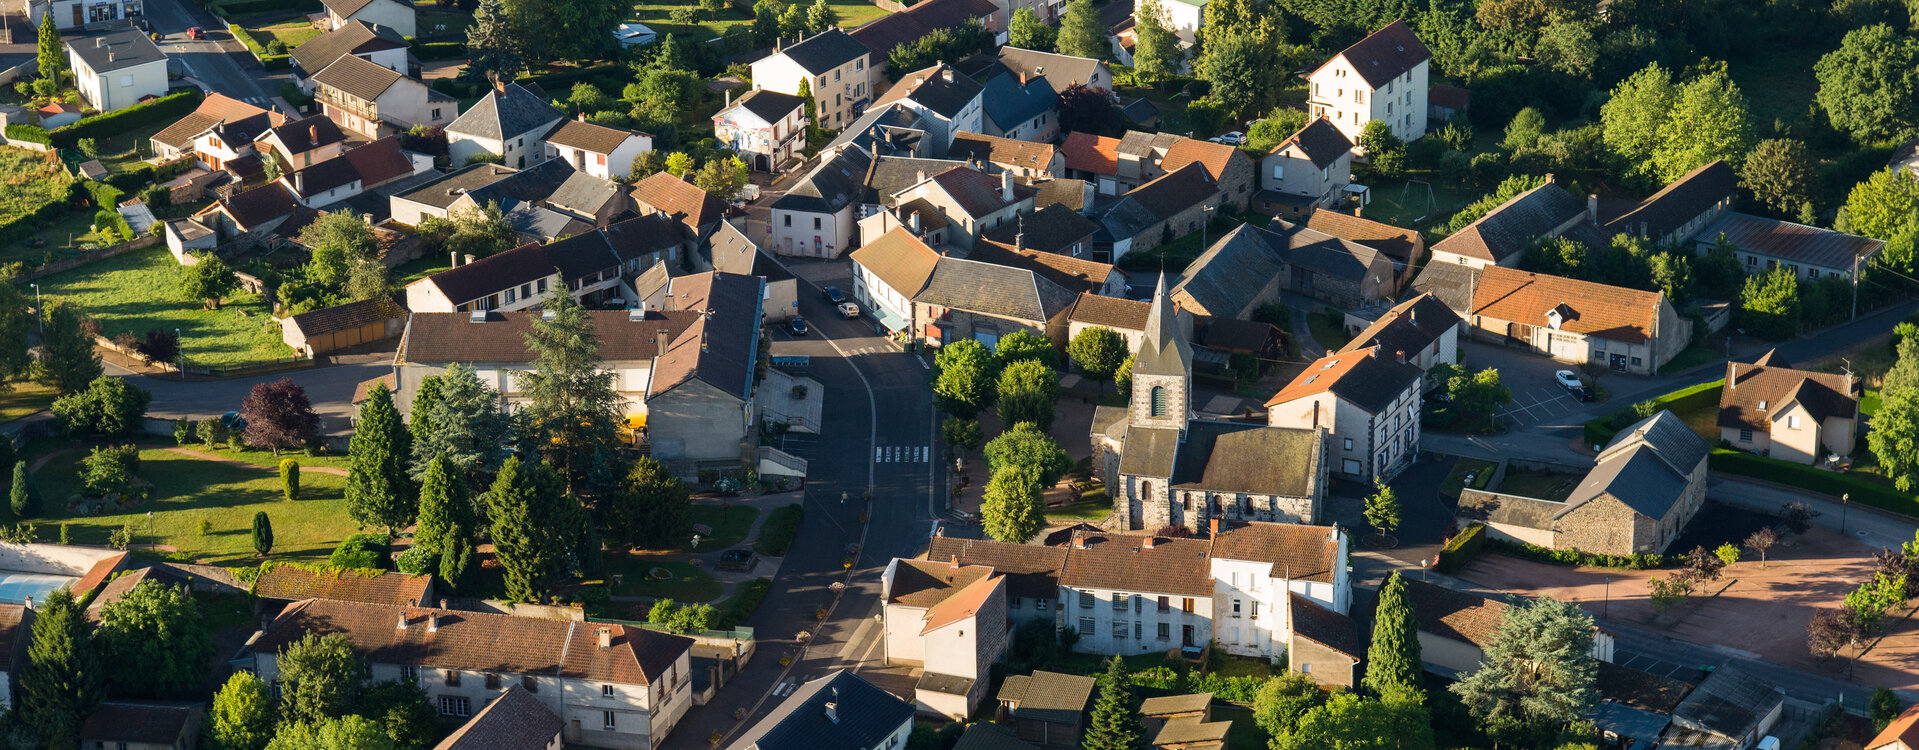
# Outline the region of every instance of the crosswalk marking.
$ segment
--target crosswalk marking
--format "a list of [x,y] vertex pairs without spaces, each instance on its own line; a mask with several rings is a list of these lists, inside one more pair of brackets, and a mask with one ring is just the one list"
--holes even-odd
[[923,463],[928,461],[930,456],[930,446],[875,446],[874,463]]

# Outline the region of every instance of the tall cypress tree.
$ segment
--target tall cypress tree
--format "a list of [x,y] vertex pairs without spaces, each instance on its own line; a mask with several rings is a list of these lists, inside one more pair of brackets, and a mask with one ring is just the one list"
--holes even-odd
[[542,462],[523,462],[516,456],[505,461],[486,497],[496,558],[501,564],[505,579],[507,599],[518,602],[543,601],[550,592],[550,581],[574,562],[584,511],[578,501],[565,494],[564,481]]
[[13,468],[12,483],[10,490],[10,504],[15,517],[19,519],[37,517],[41,511],[41,501],[39,492],[29,472],[25,461],[16,461]]
[[384,384],[375,384],[369,391],[367,401],[361,406],[349,453],[349,473],[345,494],[349,516],[361,525],[385,527],[390,538],[398,529],[412,524],[417,511],[414,488],[406,472],[411,450],[410,436]]
[[1407,595],[1407,584],[1396,571],[1391,573],[1381,586],[1375,624],[1369,649],[1363,685],[1375,695],[1384,696],[1399,690],[1418,691],[1420,684],[1422,658],[1416,617]]
[[43,17],[38,30],[37,49],[38,72],[41,77],[52,81],[51,85],[57,87],[67,74],[67,58],[62,42],[61,35],[54,22],[53,13],[50,9]]
[[440,389],[441,375],[431,375],[423,377],[416,391],[408,413],[408,429],[411,436],[420,436],[430,429],[429,417],[433,408],[440,400]]
[[1128,678],[1120,659],[1116,654],[1110,660],[1081,745],[1086,750],[1135,750],[1143,746],[1143,728],[1127,682]]
[[570,489],[582,490],[596,454],[617,445],[618,412],[623,400],[614,390],[615,373],[600,366],[600,342],[588,311],[560,286],[545,299],[545,311],[552,319],[536,318],[525,336],[526,345],[535,355],[532,371],[520,374],[521,391],[528,403],[519,413],[530,425],[549,465],[564,477]]
[[413,539],[414,546],[430,550],[435,555],[441,554],[454,528],[475,529],[473,505],[464,482],[457,477],[453,464],[443,453],[434,457],[429,465],[421,486],[418,520]]
[[69,590],[62,588],[51,592],[35,613],[25,672],[19,678],[21,700],[17,705],[27,724],[39,732],[47,747],[56,750],[77,750],[79,726],[98,706],[103,696],[104,672],[92,643],[93,630]]
[[425,416],[426,429],[413,431],[411,477],[421,481],[434,456],[445,453],[457,473],[475,490],[486,487],[509,449],[509,419],[501,412],[499,394],[479,380],[475,369],[463,363],[455,363],[437,380],[437,394]]
[[265,511],[257,511],[252,521],[252,543],[258,554],[263,557],[271,551],[274,541],[272,528],[269,517]]

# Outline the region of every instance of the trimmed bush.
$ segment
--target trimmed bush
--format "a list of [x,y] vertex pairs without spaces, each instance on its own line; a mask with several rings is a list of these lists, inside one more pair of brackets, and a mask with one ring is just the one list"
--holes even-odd
[[74,148],[80,138],[106,138],[122,134],[157,121],[171,121],[176,120],[195,110],[204,99],[204,94],[196,88],[167,95],[123,109],[90,117],[49,132],[50,145],[59,148]]
[[1189,691],[1195,693],[1213,693],[1216,699],[1250,706],[1254,702],[1258,691],[1268,678],[1253,676],[1222,676],[1216,673],[1190,675]]
[[313,104],[314,98],[302,92],[298,86],[290,82],[281,83],[280,91],[282,97],[292,106],[303,109]]
[[81,189],[85,191],[96,208],[107,209],[115,207],[125,195],[124,191],[110,184],[88,180],[80,182]]
[[387,538],[380,534],[355,534],[342,541],[329,557],[329,566],[337,568],[366,568],[377,569],[382,568],[387,556]]
[[[1717,405],[1720,399],[1724,380],[1720,379],[1664,394],[1650,400],[1656,409],[1668,410],[1678,413]],[[1604,446],[1611,441],[1618,431],[1640,420],[1631,404],[1611,414],[1588,421],[1584,426],[1584,439],[1590,445]]]
[[1896,488],[1855,475],[1819,469],[1812,466],[1794,463],[1729,449],[1715,449],[1709,459],[1709,467],[1712,471],[1738,475],[1785,485],[1836,498],[1849,493],[1851,501],[1910,517],[1919,516],[1919,498],[1912,494],[1899,492]]
[[222,3],[220,7],[227,15],[239,15],[275,12],[289,12],[310,13],[322,10],[323,6],[320,2],[308,0],[239,0],[241,1]]
[[229,24],[228,29],[233,36],[244,44],[262,65],[266,69],[270,70],[286,68],[290,66],[290,53],[271,53],[243,27],[237,24]]
[[1489,539],[1486,543],[1494,551],[1511,556],[1547,563],[1580,566],[1638,570],[1662,568],[1667,562],[1666,557],[1656,554],[1622,556],[1588,553],[1574,549],[1551,549],[1527,543],[1517,543],[1496,539]]
[[1434,568],[1442,573],[1451,574],[1465,567],[1481,550],[1485,542],[1486,532],[1484,524],[1474,523],[1469,525],[1447,542],[1440,552]]
[[298,500],[300,495],[300,465],[298,461],[292,458],[282,459],[279,465],[279,471],[283,486],[283,493],[288,500]]
[[5,129],[5,136],[10,141],[23,141],[41,144],[51,144],[48,131],[40,127],[26,124],[8,124]]
[[468,55],[467,47],[464,43],[456,42],[428,42],[414,45],[415,53],[421,60],[442,60],[462,58]]

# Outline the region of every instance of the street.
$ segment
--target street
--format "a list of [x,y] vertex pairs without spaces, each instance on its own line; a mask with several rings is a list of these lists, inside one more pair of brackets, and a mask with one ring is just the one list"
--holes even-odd
[[[232,38],[224,23],[188,0],[149,0],[144,7],[146,18],[153,30],[164,35],[159,46],[180,66],[178,72],[197,81],[206,89],[265,108],[271,107],[278,92],[277,79],[284,79],[285,75],[269,76],[239,41]],[[206,33],[205,40],[187,40],[184,33],[190,27],[201,27]]]

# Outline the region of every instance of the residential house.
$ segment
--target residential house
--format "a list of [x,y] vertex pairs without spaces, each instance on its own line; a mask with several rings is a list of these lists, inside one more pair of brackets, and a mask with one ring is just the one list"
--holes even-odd
[[1603,251],[1608,245],[1594,225],[1588,206],[1548,177],[1544,184],[1520,194],[1496,207],[1463,229],[1433,244],[1431,264],[1456,264],[1479,268],[1491,265],[1517,267],[1525,248],[1538,241],[1564,236]]
[[322,0],[326,14],[324,22],[328,29],[338,29],[356,21],[389,28],[402,37],[418,37],[416,14],[414,6],[401,0]]
[[[664,293],[672,271],[684,267],[681,261],[684,253],[695,252],[697,244],[681,223],[666,214],[654,213],[617,222],[600,229],[620,263],[623,302],[629,307],[645,303],[650,310],[664,307]],[[723,221],[711,239],[715,269],[727,273],[749,274],[741,265],[754,270],[749,275],[765,276],[772,282],[775,276],[764,272],[764,265],[739,263],[737,251],[727,250],[728,244],[723,236],[732,227]],[[643,276],[657,279],[657,284],[647,285],[647,291],[660,294],[660,299],[651,299],[649,294],[639,293],[639,279]]]
[[88,2],[84,0],[26,0],[20,4],[24,9],[23,17],[35,29],[46,15],[51,14],[58,29],[66,30],[99,23],[143,17],[144,0],[113,0]]
[[1056,140],[1059,130],[1056,106],[1058,96],[1046,81],[1003,71],[983,83],[985,112],[983,133],[988,135],[1044,143]]
[[515,684],[495,698],[463,725],[435,746],[432,750],[561,750],[566,724],[534,694]]
[[[1113,331],[1125,339],[1129,353],[1138,351],[1145,337],[1146,323],[1153,307],[1149,302],[1100,295],[1090,292],[1082,292],[1069,315],[1069,326],[1067,338],[1069,342],[1085,330],[1096,327],[1102,327]],[[1191,316],[1182,316],[1182,324],[1190,326],[1192,322]]]
[[894,558],[882,575],[882,617],[886,663],[891,666],[914,666],[924,669],[914,692],[918,710],[959,720],[971,715],[982,699],[990,682],[990,670],[1012,639],[1006,612],[1006,579],[984,566],[962,566],[955,563]]
[[1029,80],[1043,79],[1057,94],[1076,84],[1112,91],[1115,80],[1109,66],[1104,60],[1037,51],[1010,46],[1001,46],[995,55],[997,63],[1009,73],[1026,75]]
[[1144,252],[1177,238],[1196,231],[1227,201],[1216,179],[1200,164],[1195,162],[1150,181],[1127,193],[1112,205],[1100,219],[1102,226],[1100,241],[1112,243],[1106,261],[1116,263],[1129,252]]
[[1708,252],[1723,238],[1748,274],[1766,273],[1782,266],[1802,281],[1835,276],[1850,279],[1884,249],[1886,243],[1882,240],[1784,221],[1732,212],[1712,223],[1693,239],[1695,251],[1701,254]]
[[514,168],[491,164],[474,164],[453,171],[437,179],[390,197],[390,211],[393,221],[411,227],[417,227],[428,218],[450,218],[456,204],[463,208],[473,205],[468,195],[518,173]]
[[866,190],[862,181],[875,162],[871,153],[854,143],[821,154],[819,164],[772,203],[766,245],[777,255],[825,258],[835,258],[856,246],[856,211],[860,208]]
[[1022,249],[989,241],[984,241],[975,246],[968,260],[1028,270],[1074,293],[1091,293],[1118,297],[1126,291],[1126,277],[1114,266],[1068,255],[1044,252],[1036,249]]
[[1035,620],[1055,621],[1060,603],[1059,576],[1066,564],[1067,549],[1063,547],[1046,547],[947,537],[939,532],[930,542],[926,560],[951,563],[956,560],[963,566],[980,566],[992,569],[994,574],[1006,578],[1006,617],[1015,624]]
[[322,111],[341,127],[363,136],[377,138],[400,134],[416,126],[445,126],[456,112],[457,102],[453,97],[429,88],[423,82],[358,56],[345,54],[314,75],[315,97],[322,106]]
[[[1506,613],[1513,606],[1503,599],[1457,590],[1411,578],[1405,578],[1407,600],[1417,620],[1421,657],[1426,670],[1444,677],[1453,678],[1478,670],[1484,660],[1484,650],[1493,643]],[[1614,636],[1596,627],[1591,655],[1603,663],[1609,663],[1613,660]]]
[[1423,371],[1401,352],[1382,352],[1377,346],[1324,356],[1310,365],[1266,402],[1269,425],[1327,431],[1334,474],[1364,483],[1389,480],[1413,462],[1418,456]]
[[1115,147],[1119,183],[1124,186],[1142,185],[1163,175],[1172,173],[1191,163],[1201,163],[1224,196],[1226,202],[1241,208],[1247,205],[1256,181],[1258,166],[1236,148],[1223,144],[1183,137],[1174,134],[1128,131]]
[[433,157],[402,151],[396,136],[388,136],[346,151],[338,156],[282,175],[279,181],[288,186],[304,205],[315,209],[333,205],[378,188],[433,169]]
[[1662,747],[1696,747],[1717,750],[1745,750],[1759,746],[1783,717],[1786,693],[1781,688],[1734,664],[1728,664],[1712,671],[1673,711],[1670,723],[1660,737]]
[[1706,494],[1707,459],[1712,447],[1677,416],[1663,410],[1619,432],[1599,454],[1596,463],[1566,500],[1560,501],[1466,489],[1460,496],[1459,517],[1484,522],[1493,538],[1520,541],[1552,549],[1573,549],[1588,553],[1625,556],[1663,553],[1702,505]]
[[291,50],[292,79],[305,93],[313,93],[312,77],[345,55],[357,56],[403,75],[409,72],[409,44],[393,27],[371,25],[363,20],[352,20],[307,41]]
[[822,151],[833,151],[846,144],[856,144],[877,157],[902,157],[924,159],[935,156],[934,147],[939,140],[928,136],[929,126],[923,117],[910,103],[896,101],[869,107],[842,130]]
[[1125,193],[1137,186],[1137,182],[1125,185],[1119,180],[1118,151],[1120,139],[1080,132],[1070,132],[1059,148],[1064,158],[1065,176],[1087,180],[1094,183],[1098,194],[1111,196]]
[[997,697],[996,723],[1012,727],[1017,739],[1043,747],[1079,747],[1096,682],[1093,677],[1036,670],[1028,675],[1007,675]]
[[795,96],[801,96],[801,85],[805,84],[816,103],[817,126],[827,130],[837,130],[851,123],[873,96],[873,72],[869,69],[869,48],[839,28],[831,28],[787,46],[776,45],[773,53],[752,63],[751,76],[755,89],[764,89]]
[[546,159],[560,159],[577,170],[608,180],[624,180],[631,175],[635,159],[652,149],[652,137],[646,133],[587,122],[583,114],[578,120],[565,120],[544,136]]
[[455,165],[468,164],[476,155],[485,154],[500,157],[504,165],[524,169],[549,157],[542,139],[566,116],[539,96],[518,83],[506,83],[497,87],[446,126],[450,162]]
[[551,288],[563,286],[585,305],[595,305],[620,295],[620,263],[601,232],[591,232],[544,245],[532,243],[442,271],[406,285],[407,307],[415,314],[523,310],[540,306]]
[[1052,177],[1064,173],[1064,158],[1056,147],[1048,143],[969,132],[955,133],[947,153],[949,158],[976,163],[981,170],[989,174],[1008,172],[1023,178]]
[[523,171],[492,164],[472,165],[394,196],[389,200],[393,220],[414,227],[429,217],[449,218],[456,213],[483,209],[490,204],[497,204],[526,242],[538,242],[585,233],[597,226],[606,226],[635,208],[624,186],[571,168],[560,160],[547,160]]
[[149,141],[156,158],[165,159],[191,156],[196,166],[213,172],[226,171],[241,185],[256,185],[265,181],[265,170],[255,143],[256,139],[271,128],[285,123],[284,116],[217,93],[208,95],[194,111],[154,135]]
[[285,317],[280,320],[283,340],[290,348],[309,357],[319,354],[396,337],[404,332],[408,311],[388,297],[381,296]]
[[1395,278],[1393,287],[1401,288],[1410,283],[1418,263],[1425,255],[1426,243],[1422,234],[1417,230],[1403,228],[1332,210],[1313,211],[1304,222],[1308,229],[1371,248],[1386,256],[1392,263]]
[[760,277],[766,281],[765,315],[771,320],[784,320],[798,315],[799,284],[796,276],[775,258],[764,252],[733,222],[721,222],[709,243],[709,252],[714,270],[724,273]]
[[1211,613],[1213,638],[1231,654],[1274,661],[1285,655],[1296,661],[1304,655],[1289,650],[1301,625],[1295,597],[1325,611],[1328,615],[1309,614],[1308,633],[1335,642],[1335,647],[1350,653],[1354,643],[1336,638],[1324,628],[1312,628],[1320,620],[1343,619],[1351,607],[1351,586],[1344,562],[1348,553],[1349,537],[1337,527],[1251,522],[1224,527],[1215,518],[1209,531],[1212,545],[1209,553],[1213,608]]
[[104,113],[130,107],[147,98],[163,96],[168,93],[168,58],[142,30],[125,23],[117,23],[100,33],[64,39],[73,82],[82,99],[91,108]]
[[[1091,263],[1091,253],[1100,225],[1061,204],[1055,203],[1038,209],[1032,213],[1019,216],[1010,224],[1004,223],[987,231],[975,248],[976,253],[980,247],[990,244],[1019,252],[1034,252],[1064,256]],[[1117,295],[1123,293],[1123,288],[1116,288],[1105,293]],[[1109,264],[1096,263],[1109,268]],[[1036,195],[1035,206],[1039,199]]]
[[206,706],[200,703],[153,701],[108,700],[99,704],[81,725],[78,740],[81,748],[114,748],[118,750],[193,750],[198,747]]
[[1919,750],[1919,704],[1904,710],[1869,742],[1865,745],[1863,750]]
[[1292,638],[1286,646],[1288,671],[1308,675],[1319,685],[1330,688],[1352,690],[1359,685],[1359,664],[1366,655],[1367,643],[1360,635],[1357,625],[1350,617],[1328,608],[1309,598],[1289,591],[1287,601]]
[[759,721],[727,746],[728,750],[811,750],[824,747],[843,748],[903,748],[913,728],[915,713],[913,705],[894,696],[847,670],[841,669],[802,684]]
[[914,330],[915,311],[913,300],[925,287],[942,257],[905,227],[896,227],[850,254],[855,270],[853,296],[890,333]]
[[1351,182],[1352,143],[1328,119],[1317,118],[1284,140],[1262,159],[1260,172],[1263,187],[1254,197],[1255,209],[1292,221],[1308,219],[1321,208],[1332,208],[1344,201],[1346,188]]
[[[1165,27],[1177,35],[1183,49],[1196,43],[1198,29],[1203,25],[1205,18],[1205,0],[1173,0],[1160,4],[1161,20]],[[1137,26],[1139,4],[1134,5],[1133,25]]]
[[1458,343],[1465,326],[1459,315],[1430,293],[1421,293],[1394,306],[1355,336],[1336,353],[1347,354],[1370,348],[1392,353],[1396,357],[1403,353],[1406,361],[1425,372],[1440,364],[1458,365],[1460,348]]
[[309,635],[343,635],[367,666],[370,680],[407,682],[421,686],[440,716],[464,720],[514,684],[531,694],[564,722],[567,744],[622,750],[646,750],[658,746],[691,707],[690,639],[633,627],[476,612],[313,599],[288,605],[246,647],[253,672],[276,687],[282,681],[277,658],[290,645]]
[[373,575],[335,575],[331,573],[313,571],[290,565],[274,565],[261,572],[252,589],[252,593],[269,614],[278,613],[284,606],[307,599],[322,599],[399,606],[430,606],[437,601],[432,576],[390,572]]
[[[1606,235],[1623,235],[1646,240],[1657,246],[1679,245],[1697,236],[1732,210],[1739,178],[1731,165],[1721,160],[1715,160],[1684,175],[1623,213],[1599,224]],[[1589,198],[1590,212],[1597,212],[1597,198]]]
[[1470,307],[1461,312],[1477,338],[1518,346],[1572,365],[1592,363],[1620,373],[1651,375],[1690,343],[1692,322],[1680,316],[1662,292],[1637,290],[1489,265],[1474,273]]
[[1424,135],[1427,128],[1430,51],[1402,20],[1397,20],[1340,52],[1306,76],[1309,83],[1308,107],[1312,116],[1328,118],[1350,142],[1357,145],[1365,125],[1376,120],[1385,122],[1400,140],[1410,142]]
[[1192,355],[1189,331],[1181,324],[1162,275],[1135,360],[1132,392],[1129,407],[1099,407],[1092,423],[1092,466],[1113,495],[1118,525],[1129,530],[1154,530],[1177,525],[1196,531],[1215,518],[1313,524],[1318,518],[1328,470],[1326,441],[1322,431],[1195,419],[1191,403]]
[[1773,349],[1752,364],[1728,362],[1719,404],[1718,423],[1721,438],[1733,447],[1796,463],[1818,465],[1828,457],[1848,457],[1853,453],[1859,428],[1858,419],[1862,385],[1849,373],[1825,373],[1794,369]]
[[27,667],[27,649],[30,643],[34,611],[23,604],[0,604],[0,706],[10,710],[14,707],[13,697],[16,692],[12,677]]
[[288,186],[277,181],[220,199],[192,216],[196,221],[227,241],[263,241],[270,237],[294,236],[318,215],[314,210],[304,205]]
[[750,168],[756,171],[773,172],[780,170],[804,150],[806,126],[804,100],[797,96],[767,89],[755,89],[729,104],[713,116],[716,138],[720,145],[744,157]]
[[1060,576],[1063,624],[1079,634],[1073,650],[1098,654],[1163,653],[1170,649],[1200,647],[1221,636],[1218,622],[1213,621],[1215,585],[1209,572],[1211,540],[1081,532],[1074,534],[1066,565]]
[[1056,347],[1064,347],[1067,315],[1074,301],[1074,294],[1030,270],[942,256],[922,289],[913,296],[914,314],[912,319],[914,335],[935,346],[963,339],[973,339],[992,348],[1005,336],[1022,329],[1052,341]]
[[710,236],[722,221],[727,205],[721,197],[714,196],[687,181],[668,172],[658,172],[639,181],[632,186],[631,193],[636,210],[643,214],[662,214],[684,225],[688,233],[697,240]]
[[[970,22],[978,22],[983,29],[996,35],[1009,28],[1010,17],[999,0],[925,0],[913,4],[902,11],[889,14],[864,24],[850,33],[850,38],[859,42],[869,51],[866,64],[876,88],[887,70],[891,51],[900,45],[911,43],[936,31],[961,27]],[[754,81],[760,80],[756,72]]]
[[1278,303],[1285,292],[1308,296],[1346,310],[1392,297],[1393,279],[1390,260],[1373,249],[1276,219],[1266,230],[1249,224],[1239,225],[1220,238],[1186,269],[1185,276],[1171,291],[1179,307],[1198,314],[1224,318],[1248,318],[1261,305]]
[[1001,172],[997,180],[972,168],[954,168],[936,174],[896,194],[894,198],[901,201],[923,199],[942,215],[955,231],[947,233],[947,241],[961,248],[971,248],[982,234],[1005,224],[1013,223],[1018,215],[1031,212],[1036,189],[1018,184],[1011,172]]
[[345,151],[348,139],[335,122],[324,115],[316,115],[283,123],[270,128],[256,138],[255,148],[262,154],[262,158],[272,157],[277,159],[283,172],[301,169],[337,156]]
[[945,156],[957,132],[976,133],[983,131],[982,86],[971,79],[959,74],[948,64],[941,63],[905,75],[874,102],[878,106],[899,103],[917,115],[927,136],[931,138],[930,153],[936,157]]

